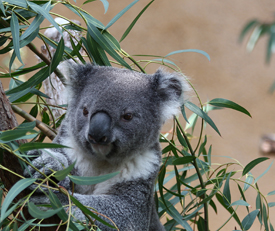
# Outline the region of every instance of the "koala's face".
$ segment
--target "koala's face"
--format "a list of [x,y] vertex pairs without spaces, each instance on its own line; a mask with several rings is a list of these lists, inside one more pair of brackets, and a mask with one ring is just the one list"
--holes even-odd
[[[69,121],[71,131],[76,141],[82,149],[99,159],[110,160],[123,157],[149,148],[154,146],[158,140],[159,133],[161,126],[164,121],[163,115],[167,113],[162,110],[172,110],[170,106],[167,108],[163,107],[163,100],[169,98],[178,101],[182,92],[182,87],[179,81],[175,83],[175,79],[171,82],[173,86],[169,85],[169,90],[164,91],[160,86],[160,78],[153,75],[147,75],[128,70],[108,67],[98,67],[90,65],[79,66],[69,85],[69,105],[67,117]],[[171,97],[169,91],[175,92]]]

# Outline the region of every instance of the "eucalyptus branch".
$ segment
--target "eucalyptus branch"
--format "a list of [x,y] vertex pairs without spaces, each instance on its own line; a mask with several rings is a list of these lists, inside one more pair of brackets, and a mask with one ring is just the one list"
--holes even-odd
[[36,127],[43,133],[52,140],[55,138],[56,134],[56,133],[51,130],[47,125],[40,121],[35,118],[17,106],[15,105],[11,105],[12,108],[15,113],[21,116],[25,119],[30,122],[36,121]]
[[[178,118],[174,117],[177,124],[182,134],[183,135],[189,149],[192,156],[196,157],[192,147],[189,141],[189,140],[186,135],[185,132],[182,127],[178,120]],[[198,167],[196,159],[192,162],[192,163],[195,168],[195,169],[197,173],[202,190],[205,189],[205,185],[201,174]],[[209,226],[208,221],[209,221],[208,214],[208,204],[206,201],[204,204],[204,220],[205,230],[207,231],[209,230]],[[202,198],[203,201],[206,198],[205,193],[201,196]]]

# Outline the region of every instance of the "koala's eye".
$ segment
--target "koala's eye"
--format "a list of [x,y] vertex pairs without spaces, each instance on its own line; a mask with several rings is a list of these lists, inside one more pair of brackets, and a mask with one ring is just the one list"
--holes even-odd
[[131,113],[127,113],[122,116],[122,117],[125,121],[129,121],[132,120],[133,116],[133,114]]
[[83,110],[83,115],[87,117],[89,113],[86,107],[84,107]]

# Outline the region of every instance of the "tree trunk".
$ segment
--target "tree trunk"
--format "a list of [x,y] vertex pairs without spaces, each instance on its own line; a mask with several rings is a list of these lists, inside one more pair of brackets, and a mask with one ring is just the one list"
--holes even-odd
[[[14,128],[18,126],[18,125],[14,112],[13,112],[9,101],[4,92],[4,90],[1,81],[0,82],[0,131],[9,130]],[[3,155],[3,160],[1,164],[5,167],[20,175],[24,174],[20,165],[16,156],[4,150]],[[5,186],[5,187],[8,191],[20,178],[13,174],[7,171],[1,169],[0,172],[0,177]],[[22,143],[27,141],[23,140],[19,143]],[[18,197],[22,198],[23,194]]]
[[[5,94],[1,81],[0,82],[0,131],[9,130],[14,128],[18,126],[18,124],[14,113],[12,109],[9,101]],[[3,160],[1,164],[5,167],[14,172],[20,175],[23,175],[23,171],[21,166],[16,156],[4,150],[3,155]],[[8,171],[0,169],[0,178],[8,191],[20,178]],[[43,224],[57,224],[60,222],[60,218],[56,215],[49,218],[44,221]],[[26,196],[28,193],[24,190],[16,197],[15,202]],[[30,219],[31,217],[26,209],[24,209],[23,212],[26,219]],[[49,227],[45,228],[41,228],[40,230],[45,230],[52,231],[56,230],[56,227]],[[20,140],[20,143],[25,143],[27,140]],[[65,226],[62,226],[60,230],[65,230]]]

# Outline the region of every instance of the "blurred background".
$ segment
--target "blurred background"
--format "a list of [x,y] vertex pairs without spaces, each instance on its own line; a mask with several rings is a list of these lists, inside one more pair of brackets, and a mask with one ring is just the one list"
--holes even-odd
[[[272,57],[269,66],[265,62],[267,38],[261,38],[252,53],[246,52],[246,43],[249,36],[246,36],[243,42],[239,44],[238,39],[242,29],[247,22],[255,18],[268,22],[274,21],[275,5],[275,0],[245,0],[241,1],[235,0],[229,1],[199,0],[195,1],[173,0],[157,0],[151,5],[139,20],[128,36],[121,44],[122,48],[131,55],[140,54],[165,55],[173,51],[183,49],[199,49],[208,53],[211,58],[210,63],[205,56],[195,53],[184,53],[172,56],[173,60],[191,80],[199,94],[203,103],[214,98],[223,98],[231,100],[245,107],[251,113],[252,118],[238,112],[229,109],[213,111],[209,114],[221,132],[222,138],[210,127],[205,128],[208,135],[208,146],[213,143],[212,154],[215,158],[213,162],[220,162],[230,161],[222,156],[229,156],[236,159],[245,165],[254,159],[263,156],[269,156],[271,160],[262,163],[252,170],[252,174],[257,177],[266,169],[274,158],[274,155],[261,153],[259,148],[262,135],[266,134],[275,133],[275,93],[271,94],[267,91],[275,80],[275,57]],[[96,1],[85,5],[84,9],[90,13],[105,25],[118,13],[132,1],[126,0],[109,0],[109,11],[105,14],[101,1]],[[141,0],[136,4],[108,30],[119,40],[128,26],[149,0]],[[260,180],[259,185],[264,195],[275,189],[274,179],[275,171],[275,164],[266,175]],[[217,229],[223,216],[229,217],[226,211],[220,208],[218,218],[213,212],[210,226],[212,231]],[[62,14],[71,19],[82,20],[60,4],[54,8],[54,12]],[[31,53],[25,53],[26,64],[38,61]],[[233,221],[222,230],[234,230],[236,225]],[[2,67],[9,57],[0,57]],[[255,208],[255,201],[250,200],[248,194],[247,201]],[[275,215],[272,215],[274,208],[271,208],[271,221],[275,221]],[[153,66],[146,71],[154,72],[157,67]],[[85,1],[77,0],[77,5],[81,5]],[[192,97],[192,102],[198,104],[197,99]],[[42,25],[47,26],[50,24],[45,20]],[[271,196],[269,201],[275,201],[275,196]],[[4,80],[4,87],[7,88],[8,82]],[[38,48],[43,44],[35,43]]]

